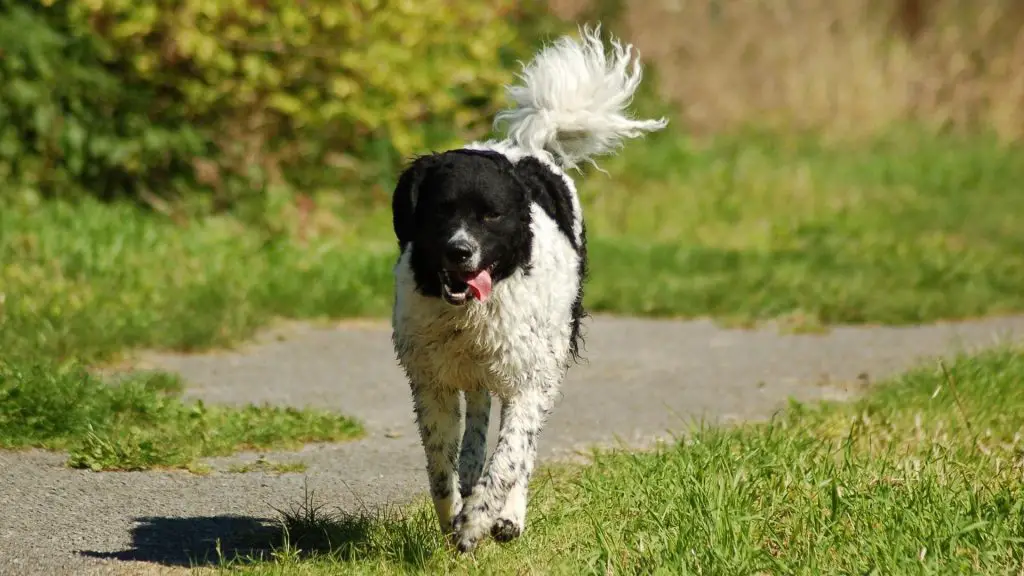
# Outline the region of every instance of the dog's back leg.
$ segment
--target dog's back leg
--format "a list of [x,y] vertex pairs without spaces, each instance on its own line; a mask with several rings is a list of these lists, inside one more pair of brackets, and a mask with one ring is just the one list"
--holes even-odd
[[459,460],[460,490],[463,499],[470,494],[480,478],[486,459],[486,445],[491,406],[491,396],[488,390],[482,387],[475,390],[465,392],[466,413],[465,428]]
[[412,383],[412,394],[417,423],[425,452],[430,491],[442,531],[449,534],[452,529],[452,519],[461,509],[458,473],[459,433],[462,415],[458,390],[440,386],[425,386]]

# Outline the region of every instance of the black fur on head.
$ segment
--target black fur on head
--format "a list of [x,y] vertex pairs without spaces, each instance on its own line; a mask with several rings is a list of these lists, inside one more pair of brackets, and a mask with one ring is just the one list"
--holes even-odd
[[[528,266],[532,242],[530,210],[530,192],[516,175],[512,163],[503,155],[495,152],[460,149],[416,158],[401,175],[392,200],[394,230],[401,250],[410,242],[414,244],[411,263],[418,290],[427,296],[441,296],[443,285],[449,281],[448,289],[465,290],[465,284],[459,282],[459,276],[483,269],[489,270],[494,284],[506,278],[519,268]],[[460,231],[473,243],[473,256],[463,261],[452,256],[452,240]]]
[[580,360],[581,322],[586,315],[583,306],[583,285],[587,272],[587,253],[585,228],[577,241],[573,228],[575,217],[571,191],[561,177],[535,158],[525,157],[513,165],[505,155],[493,151],[460,149],[421,157],[414,160],[400,176],[392,201],[394,231],[401,251],[413,242],[411,264],[418,290],[424,295],[447,298],[452,279],[468,269],[456,265],[446,253],[450,248],[450,239],[461,229],[474,240],[479,256],[471,261],[471,267],[490,269],[493,283],[499,282],[519,269],[529,273],[533,237],[531,229],[531,203],[536,203],[557,225],[579,255],[578,271],[579,283],[578,293],[573,304],[570,349],[573,359]]

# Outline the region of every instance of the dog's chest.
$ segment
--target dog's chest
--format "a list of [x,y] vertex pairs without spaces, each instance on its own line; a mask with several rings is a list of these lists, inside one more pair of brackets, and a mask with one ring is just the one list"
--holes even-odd
[[528,274],[524,269],[495,284],[491,297],[484,303],[474,301],[460,307],[453,307],[439,298],[425,296],[417,292],[408,249],[395,265],[396,295],[393,320],[394,342],[399,361],[412,379],[418,383],[467,389],[484,387],[499,395],[562,377],[568,364],[573,303],[579,288],[579,257],[551,219],[538,212],[533,223],[535,240]]
[[569,323],[556,317],[562,315],[529,302],[518,302],[508,293],[514,286],[506,285],[504,290],[487,303],[472,302],[463,308],[453,308],[435,298],[426,298],[414,293],[409,294],[409,306],[396,309],[395,342],[400,361],[413,378],[438,385],[464,389],[486,388],[497,394],[504,394],[529,384],[541,372],[556,370],[565,361],[568,338],[561,326]]

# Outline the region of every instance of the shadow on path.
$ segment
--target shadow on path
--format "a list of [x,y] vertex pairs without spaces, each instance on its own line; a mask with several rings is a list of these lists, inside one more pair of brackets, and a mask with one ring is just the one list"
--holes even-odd
[[328,555],[339,561],[370,561],[400,564],[410,568],[423,568],[430,559],[445,548],[432,515],[417,512],[409,516],[397,509],[358,513],[329,512],[307,500],[304,504],[282,514],[278,520],[243,516],[177,517],[140,517],[131,532],[132,544],[130,549],[113,552],[79,551],[80,556],[111,560],[150,562],[167,566],[190,567],[213,566],[256,560],[270,560],[273,552],[287,549],[289,558]]
[[269,552],[281,544],[283,532],[281,521],[251,517],[223,515],[206,517],[146,517],[136,518],[137,525],[131,530],[132,544],[130,549],[114,552],[80,551],[80,555],[93,558],[151,562],[172,566],[190,567],[215,565],[237,559],[267,557]]

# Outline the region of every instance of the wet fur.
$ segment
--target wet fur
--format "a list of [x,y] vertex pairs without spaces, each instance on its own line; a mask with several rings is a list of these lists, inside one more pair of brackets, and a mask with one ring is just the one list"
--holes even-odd
[[[463,155],[454,165],[475,167],[474,176],[481,179],[480,195],[496,189],[518,190],[528,201],[510,218],[519,224],[504,244],[501,238],[481,238],[481,244],[500,246],[491,298],[455,308],[439,298],[440,287],[433,257],[441,238],[425,238],[417,245],[415,229],[398,231],[402,253],[396,268],[396,297],[393,323],[396,350],[412,387],[416,415],[427,456],[430,488],[443,530],[460,532],[459,548],[470,549],[497,525],[496,538],[513,538],[524,529],[527,484],[535,461],[538,437],[555,401],[559,386],[573,358],[578,356],[581,335],[583,276],[586,266],[585,233],[577,239],[570,231],[579,214],[572,209],[571,189],[538,160],[524,158],[514,164],[505,157],[470,151],[454,151],[417,160],[417,172],[451,168],[450,157]],[[501,433],[488,469],[484,470],[486,439],[491,394],[502,400]],[[424,209],[435,190],[414,187],[431,178],[408,180],[410,188],[398,187],[396,215],[417,211],[410,206],[413,195]],[[515,186],[487,186],[489,178],[508,178]],[[460,440],[459,429],[463,417],[460,396],[466,400],[465,430]],[[429,212],[407,221],[420,223],[435,216]]]
[[[524,71],[526,86],[509,90],[518,106],[498,116],[512,123],[506,140],[470,143],[463,148],[417,158],[402,172],[393,197],[393,225],[401,253],[395,266],[393,340],[398,360],[408,376],[416,419],[425,452],[429,486],[441,528],[452,537],[459,551],[469,552],[488,534],[502,542],[519,536],[525,528],[528,485],[535,464],[539,437],[556,401],[565,374],[582,349],[583,285],[587,272],[586,231],[575,184],[564,170],[595,155],[611,152],[621,140],[664,127],[664,121],[636,121],[624,116],[624,109],[639,81],[639,64],[629,68],[629,48],[616,44],[610,63],[596,34],[585,30],[583,43],[566,38],[546,49]],[[493,291],[487,300],[455,305],[441,298],[445,248],[457,237],[473,240],[475,264],[492,269]],[[501,402],[499,436],[490,460],[486,460],[486,436],[492,396]],[[565,74],[577,74],[577,82],[564,82]]]

